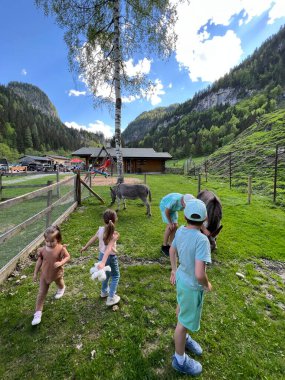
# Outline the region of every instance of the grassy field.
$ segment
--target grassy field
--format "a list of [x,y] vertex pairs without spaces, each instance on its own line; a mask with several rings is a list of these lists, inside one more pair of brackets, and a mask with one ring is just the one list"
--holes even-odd
[[[171,368],[171,357],[174,351],[173,334],[176,322],[175,312],[176,304],[175,290],[169,283],[170,269],[169,260],[161,256],[160,249],[164,227],[161,221],[158,205],[161,197],[170,192],[197,193],[197,183],[182,176],[166,175],[146,177],[152,191],[152,218],[148,219],[145,214],[145,208],[139,201],[129,201],[127,210],[119,212],[117,228],[121,235],[118,246],[121,274],[118,294],[122,297],[118,310],[114,311],[100,299],[100,283],[90,281],[89,270],[98,255],[97,246],[91,247],[82,258],[79,253],[80,249],[102,224],[101,216],[106,207],[101,205],[93,198],[85,201],[62,226],[63,236],[73,259],[65,268],[66,294],[62,299],[55,301],[52,296],[56,289],[53,284],[47,298],[41,325],[32,328],[31,323],[38,286],[32,282],[33,262],[27,262],[18,274],[7,281],[0,287],[0,378],[9,379],[183,379]],[[202,345],[204,352],[201,361],[203,372],[199,378],[207,380],[236,379],[283,379],[285,374],[284,347],[285,336],[284,315],[285,304],[284,289],[285,264],[284,259],[284,210],[273,205],[269,198],[255,195],[250,206],[245,195],[220,182],[208,182],[207,188],[216,192],[222,201],[224,213],[223,220],[224,227],[218,239],[218,248],[213,255],[213,263],[207,271],[214,290],[206,295],[200,331],[192,335]],[[109,203],[109,188],[96,186],[96,191]],[[238,279],[236,272],[245,274],[245,280]],[[184,223],[181,213],[179,222]]]
[[[39,175],[31,174],[33,175],[28,175],[2,176],[2,185],[7,186],[28,185],[32,185],[47,184],[47,181],[52,181],[54,184],[56,181],[56,174],[43,174]],[[10,188],[2,190],[2,198],[7,199],[15,197],[40,189],[32,186],[25,188],[14,188],[10,189]],[[60,173],[60,180],[64,179],[68,175],[72,174],[68,174]]]

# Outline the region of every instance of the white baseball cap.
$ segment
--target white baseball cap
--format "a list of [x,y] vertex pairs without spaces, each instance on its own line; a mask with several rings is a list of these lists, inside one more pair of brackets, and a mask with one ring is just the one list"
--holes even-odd
[[189,201],[194,199],[196,198],[192,195],[190,194],[186,194],[183,196],[183,200],[185,204]]
[[184,214],[187,219],[192,221],[203,222],[207,217],[207,211],[206,206],[204,202],[198,199],[190,199],[186,204],[186,206],[184,210]]

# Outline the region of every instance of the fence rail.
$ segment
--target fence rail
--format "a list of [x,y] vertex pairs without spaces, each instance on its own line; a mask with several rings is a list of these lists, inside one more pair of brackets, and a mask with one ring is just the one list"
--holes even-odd
[[6,208],[10,207],[26,200],[30,200],[40,195],[42,195],[55,188],[60,185],[62,185],[70,181],[74,178],[74,176],[63,180],[58,183],[52,184],[41,189],[37,190],[34,191],[11,199],[9,199],[0,203],[0,210]]
[[[52,224],[60,224],[70,213],[74,211],[77,206],[81,204],[81,199],[88,197],[91,193],[104,204],[104,200],[87,185],[80,177],[81,173],[79,172],[70,177],[52,184],[51,181],[42,188],[20,196],[0,202],[0,282],[7,278],[15,268],[20,258],[24,258],[41,244],[43,240],[43,230],[48,226]],[[31,184],[26,186],[33,187]]]

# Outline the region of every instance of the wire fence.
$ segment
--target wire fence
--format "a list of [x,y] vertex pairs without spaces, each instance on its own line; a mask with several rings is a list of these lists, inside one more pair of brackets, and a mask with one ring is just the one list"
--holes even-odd
[[191,159],[185,161],[184,168],[184,174],[197,178],[201,181],[207,182],[209,176],[213,176],[219,178],[228,183],[229,188],[234,187],[252,193],[261,193],[270,197],[274,203],[285,207],[285,147],[276,145],[262,150],[249,151],[245,152],[236,150],[210,159],[205,159],[200,165],[196,165]]
[[0,202],[0,282],[8,276],[15,267],[19,258],[25,257],[37,247],[43,240],[43,231],[52,224],[60,224],[76,207],[84,199],[90,196],[90,194],[95,195],[102,203],[104,202],[88,185],[83,179],[86,173],[78,173],[53,184],[51,180],[44,186],[37,190]]

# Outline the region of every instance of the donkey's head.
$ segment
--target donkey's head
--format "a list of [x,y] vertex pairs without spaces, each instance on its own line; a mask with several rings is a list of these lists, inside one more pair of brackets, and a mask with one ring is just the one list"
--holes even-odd
[[218,197],[212,192],[207,190],[203,190],[198,194],[197,198],[203,201],[206,205],[208,217],[207,222],[207,228],[210,233],[210,236],[208,236],[211,248],[212,251],[217,248],[216,239],[217,235],[218,235],[222,228],[221,224],[222,214],[222,206],[220,201]]
[[221,224],[218,229],[214,232],[212,232],[210,236],[208,236],[209,241],[210,243],[211,251],[215,250],[217,247],[216,238],[219,233],[223,227]]

